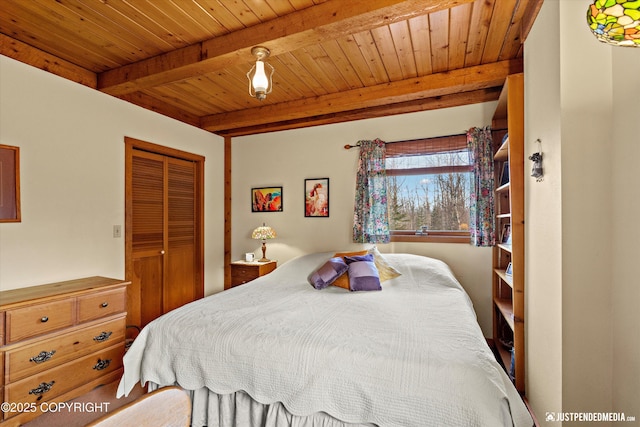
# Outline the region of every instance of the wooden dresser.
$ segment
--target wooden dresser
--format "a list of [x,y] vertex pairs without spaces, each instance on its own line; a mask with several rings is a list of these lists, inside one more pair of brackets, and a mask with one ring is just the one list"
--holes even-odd
[[1,427],[17,426],[47,411],[55,410],[55,404],[64,402],[87,392],[99,385],[116,381],[121,377],[126,323],[126,289],[128,282],[102,277],[91,277],[74,280],[0,292],[0,401],[2,405],[2,415],[0,422]]

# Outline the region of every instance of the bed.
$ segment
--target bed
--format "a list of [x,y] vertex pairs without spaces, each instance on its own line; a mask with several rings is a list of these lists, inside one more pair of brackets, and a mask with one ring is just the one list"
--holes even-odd
[[522,400],[489,348],[477,322],[471,301],[446,264],[436,259],[410,254],[377,254],[399,272],[399,276],[382,282],[381,290],[353,292],[332,285],[320,290],[310,285],[309,277],[331,258],[334,253],[314,253],[286,262],[273,272],[246,284],[199,300],[167,313],[144,327],[124,357],[125,370],[118,389],[118,397],[128,394],[137,383],[149,384],[151,389],[175,384],[190,391],[193,405],[192,426],[512,426],[532,426],[533,422]]

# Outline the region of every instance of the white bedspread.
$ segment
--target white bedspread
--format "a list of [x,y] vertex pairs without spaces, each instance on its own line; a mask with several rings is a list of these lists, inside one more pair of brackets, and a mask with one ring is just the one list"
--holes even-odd
[[350,292],[334,287],[316,291],[306,280],[307,276],[329,258],[331,254],[311,254],[286,263],[270,274],[246,284],[192,303],[166,314],[145,327],[125,356],[125,373],[118,388],[118,397],[129,393],[135,383],[151,381],[160,385],[178,384],[185,389],[195,390],[204,387],[222,395],[242,390],[261,403],[281,402],[294,415],[307,415],[321,411],[347,422],[376,424],[382,426],[532,426],[532,421],[521,399],[489,349],[478,325],[469,298],[445,264],[438,260],[414,255],[384,254],[403,275],[384,283],[380,292]]

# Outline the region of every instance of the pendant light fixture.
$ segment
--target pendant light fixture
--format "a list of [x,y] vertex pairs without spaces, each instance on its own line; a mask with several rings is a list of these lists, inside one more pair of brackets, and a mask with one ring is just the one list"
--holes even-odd
[[587,21],[590,28],[594,35],[602,42],[617,46],[621,46],[640,47],[640,0],[629,1],[621,0],[596,0],[591,4],[587,13]]
[[261,101],[266,98],[267,94],[271,93],[272,89],[272,77],[275,70],[270,64],[264,61],[270,56],[270,51],[265,47],[257,46],[252,48],[251,53],[256,58],[256,62],[247,74],[247,77],[249,81],[249,95]]

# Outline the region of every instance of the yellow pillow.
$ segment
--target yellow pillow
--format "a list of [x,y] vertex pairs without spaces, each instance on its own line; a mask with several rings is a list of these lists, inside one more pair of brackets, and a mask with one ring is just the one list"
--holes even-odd
[[367,252],[374,255],[374,263],[379,273],[380,282],[392,279],[401,275],[401,273],[388,263],[388,262],[378,250],[377,247],[374,246]]
[[[345,289],[350,290],[348,273],[347,275],[346,273],[337,278],[332,284],[334,286],[340,287]],[[341,257],[343,258],[349,256],[360,256],[368,254],[368,250],[363,250],[361,251],[345,252],[335,253],[332,257]]]

